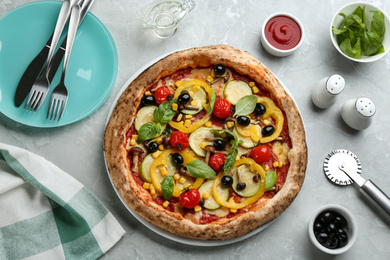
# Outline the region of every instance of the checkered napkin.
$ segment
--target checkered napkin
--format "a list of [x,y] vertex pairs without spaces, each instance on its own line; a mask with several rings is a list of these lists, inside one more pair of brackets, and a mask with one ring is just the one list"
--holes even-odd
[[125,232],[114,217],[96,197],[79,182],[50,162],[41,157],[22,149],[0,143],[0,259],[96,259],[109,250],[123,236]]

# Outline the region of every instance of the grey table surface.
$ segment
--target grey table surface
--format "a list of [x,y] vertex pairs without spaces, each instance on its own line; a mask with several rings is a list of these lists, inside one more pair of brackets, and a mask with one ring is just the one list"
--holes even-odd
[[[180,259],[184,258],[199,259],[327,259],[390,259],[390,222],[352,186],[340,187],[331,184],[324,175],[322,165],[325,157],[332,150],[341,148],[350,150],[358,156],[363,166],[363,176],[376,182],[386,194],[390,194],[389,160],[390,156],[390,85],[390,55],[373,63],[362,64],[349,61],[337,52],[330,40],[329,33],[330,21],[339,8],[351,1],[339,0],[326,1],[250,0],[230,0],[218,1],[196,0],[197,6],[183,22],[173,37],[164,40],[156,38],[153,34],[139,25],[139,21],[149,1],[125,0],[96,0],[91,11],[109,30],[116,44],[119,60],[118,75],[110,96],[95,113],[78,122],[58,128],[44,129],[29,127],[13,121],[0,113],[0,141],[26,149],[48,159],[73,176],[93,192],[108,208],[126,230],[126,235],[101,259]],[[214,44],[227,44],[247,51],[261,61],[287,86],[299,107],[305,123],[309,153],[309,160],[305,182],[299,195],[290,207],[268,228],[248,239],[230,245],[202,248],[181,244],[160,236],[139,223],[120,202],[109,181],[103,158],[103,135],[107,116],[117,94],[128,79],[142,66],[161,55],[180,49]],[[311,245],[307,233],[308,223],[313,213],[321,206],[332,203],[344,206],[356,217],[359,228],[357,242],[347,253],[336,257],[326,255]],[[285,58],[277,58],[270,55],[263,49],[260,42],[261,28],[264,18],[275,12],[288,12],[299,18],[303,24],[306,34],[303,44],[297,52]],[[363,131],[355,131],[346,125],[339,114],[344,101],[363,96],[373,99],[377,109],[372,125]],[[311,100],[311,92],[318,80],[336,73],[342,75],[346,81],[346,87],[336,104],[326,110],[316,109]],[[0,0],[0,17],[17,7],[33,1],[27,0]],[[390,2],[383,0],[366,1],[375,4],[390,14]]]

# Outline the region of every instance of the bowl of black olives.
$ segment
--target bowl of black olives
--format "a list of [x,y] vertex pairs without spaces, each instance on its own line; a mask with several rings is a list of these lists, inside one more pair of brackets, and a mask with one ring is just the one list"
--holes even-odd
[[341,254],[349,250],[356,241],[358,229],[357,223],[353,215],[348,210],[341,206],[333,204],[329,204],[318,209],[313,215],[310,221],[308,230],[311,242],[319,249],[324,252],[332,255]]

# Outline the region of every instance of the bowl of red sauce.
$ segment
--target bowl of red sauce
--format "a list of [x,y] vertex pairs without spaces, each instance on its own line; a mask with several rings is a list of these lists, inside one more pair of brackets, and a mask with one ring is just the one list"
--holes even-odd
[[303,27],[301,23],[296,17],[292,15],[287,13],[282,12],[273,14],[266,19],[263,24],[262,29],[261,41],[263,46],[267,52],[274,56],[281,57],[287,56],[293,53],[302,44],[304,37],[304,31]]

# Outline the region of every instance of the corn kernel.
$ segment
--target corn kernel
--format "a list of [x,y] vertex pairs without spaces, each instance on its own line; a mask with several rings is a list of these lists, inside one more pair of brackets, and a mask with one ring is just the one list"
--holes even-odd
[[265,167],[265,171],[269,171],[269,166],[267,164]]
[[207,81],[212,82],[214,80],[213,77],[209,76],[207,76]]
[[153,153],[152,156],[155,160],[156,159],[161,155],[161,151],[157,151]]
[[150,91],[146,91],[145,94],[146,95],[152,95]]
[[133,146],[137,145],[136,144],[136,141],[133,139],[130,140],[130,145]]
[[202,149],[205,149],[208,144],[207,142],[202,142],[200,146]]
[[189,127],[191,125],[191,121],[189,120],[185,120],[184,126],[185,125],[187,127]]
[[157,144],[161,144],[163,140],[162,141],[162,137],[161,139],[160,137],[156,139]]
[[182,85],[182,82],[180,81],[176,81],[175,84],[178,88],[179,87]]
[[281,161],[279,161],[279,167],[282,167],[283,166],[283,162]]
[[191,115],[185,115],[185,119],[190,119],[194,116]]
[[256,86],[255,85],[255,83],[253,82],[249,82],[249,86],[252,87]]
[[189,97],[193,97],[194,93],[193,91],[189,91],[188,94],[191,96]]
[[212,68],[210,75],[211,74],[212,77],[215,77],[215,72]]
[[273,165],[274,169],[275,168],[279,166],[279,162],[274,162]]
[[232,213],[236,213],[237,211],[237,209],[235,209],[231,208],[230,211]]
[[186,182],[186,178],[182,177],[180,177],[179,182],[180,184],[184,184]]
[[196,212],[200,212],[202,209],[202,207],[198,205],[197,204],[194,208],[195,213]]
[[227,122],[227,127],[229,128],[233,128],[234,126],[234,122]]
[[160,170],[161,175],[163,176],[167,176],[168,174],[167,168],[165,167],[161,167]]
[[206,200],[207,199],[210,197],[210,194],[206,192],[204,194],[203,192],[202,198]]
[[238,154],[236,157],[236,161],[239,160],[240,160],[240,156]]
[[150,183],[144,182],[143,187],[145,189],[150,189]]
[[164,150],[164,147],[161,143],[158,148],[161,152],[162,151]]
[[209,121],[205,123],[206,128],[207,127],[211,127],[212,126],[212,122]]
[[172,109],[173,111],[177,111],[178,107],[178,104],[174,103],[172,105]]
[[230,198],[228,201],[228,203],[234,203],[234,199],[235,198],[231,197]]
[[192,92],[196,92],[201,88],[199,87],[201,86],[198,85],[194,86],[191,90]]
[[179,114],[176,120],[178,122],[182,120],[183,114]]
[[267,120],[263,120],[263,124],[268,125],[269,123],[269,121]]
[[156,193],[155,189],[153,185],[151,185],[150,188],[150,193],[151,195],[155,195]]
[[198,104],[199,103],[195,100],[193,100],[189,103],[193,106],[197,106]]
[[132,139],[136,141],[138,139],[138,135],[132,135]]
[[167,208],[170,203],[168,202],[170,201],[164,201],[162,205],[164,208]]
[[179,180],[181,176],[179,175],[181,174],[175,173],[173,176],[174,180]]
[[257,87],[253,87],[252,90],[254,94],[255,94],[259,93],[259,89]]

